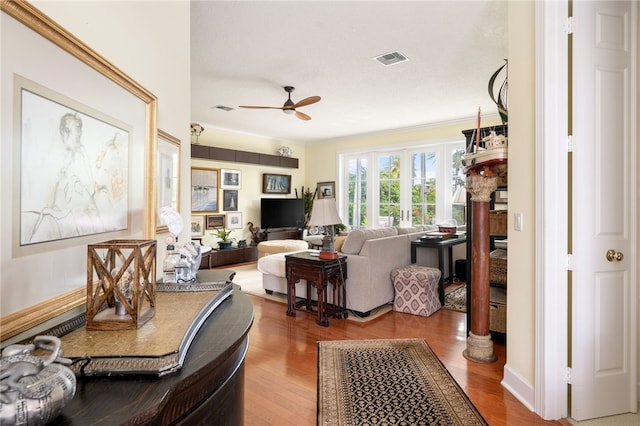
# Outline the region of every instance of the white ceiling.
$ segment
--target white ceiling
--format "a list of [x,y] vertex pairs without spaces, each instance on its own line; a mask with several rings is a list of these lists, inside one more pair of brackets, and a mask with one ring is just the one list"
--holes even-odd
[[[347,136],[413,128],[462,119],[474,119],[480,106],[483,116],[497,117],[497,109],[489,97],[487,83],[494,71],[503,64],[507,54],[506,1],[464,1],[191,1],[191,28],[192,120],[206,128],[217,128],[256,135],[284,142],[312,143]],[[304,121],[275,109],[241,109],[238,105],[282,106],[288,97],[282,87],[287,85],[296,86],[291,98],[295,102],[315,94],[323,98],[320,102],[299,109],[313,119]],[[372,59],[376,56],[398,50],[410,61],[386,67]],[[227,112],[215,108],[219,104],[235,109]]]

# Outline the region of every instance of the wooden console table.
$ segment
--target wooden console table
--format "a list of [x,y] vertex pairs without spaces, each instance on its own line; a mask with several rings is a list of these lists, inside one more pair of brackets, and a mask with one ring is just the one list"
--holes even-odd
[[[346,307],[346,287],[345,282],[347,278],[347,256],[341,255],[336,259],[324,260],[310,254],[310,252],[301,252],[285,256],[288,304],[287,315],[295,316],[297,307],[306,306],[307,310],[311,310],[311,285],[315,286],[317,290],[317,324],[324,326],[329,326],[328,316],[332,315],[338,318],[347,318],[348,314]],[[296,282],[304,278],[307,282],[307,295],[303,301],[297,303],[295,292]],[[332,303],[328,303],[327,292],[328,284],[332,284]]]
[[[64,408],[63,412],[50,425],[159,425],[174,424],[243,425],[244,361],[248,348],[248,333],[253,321],[253,307],[249,298],[236,287],[233,294],[210,315],[195,336],[181,370],[160,378],[147,375],[132,375],[120,377],[78,377],[75,397]],[[200,271],[198,275],[206,276],[207,271]]]

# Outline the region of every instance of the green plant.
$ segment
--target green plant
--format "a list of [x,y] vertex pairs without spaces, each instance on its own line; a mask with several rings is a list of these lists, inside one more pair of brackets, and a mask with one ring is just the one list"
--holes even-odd
[[216,228],[212,231],[212,235],[218,237],[221,241],[226,242],[231,240],[230,235],[233,231],[232,230],[228,230],[223,227],[221,228]]
[[315,192],[311,192],[309,188],[305,190],[303,185],[302,190],[302,197],[304,201],[305,219],[305,227],[310,219],[311,213],[313,206],[313,204],[316,194]]
[[346,225],[342,224],[335,224],[334,226],[335,234],[339,234],[346,231]]

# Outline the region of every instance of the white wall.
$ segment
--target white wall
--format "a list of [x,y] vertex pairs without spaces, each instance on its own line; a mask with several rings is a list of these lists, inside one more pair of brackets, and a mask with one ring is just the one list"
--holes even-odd
[[[188,1],[158,2],[128,2],[106,1],[97,2],[35,1],[34,5],[146,89],[156,95],[159,101],[158,112],[158,127],[182,140],[182,170],[188,170],[190,161],[189,129],[190,115],[190,18]],[[66,290],[86,286],[86,258],[68,262],[75,270],[70,272],[60,268],[70,268],[62,262],[50,263],[46,257],[56,258],[56,253],[43,254],[31,262],[33,268],[43,270],[48,276],[47,280],[40,279],[30,282],[28,277],[16,275],[15,271],[9,276],[14,259],[10,250],[2,247],[0,275],[2,286],[0,316],[8,315],[55,296],[51,291],[56,288]],[[181,205],[189,205],[188,179],[182,179]],[[7,152],[12,142],[10,137],[2,137],[2,152]],[[10,160],[3,156],[0,171],[11,168]],[[188,207],[182,210],[185,221],[189,221],[190,213]],[[74,250],[82,254],[86,253],[86,243]],[[3,187],[2,199],[7,199],[9,188]],[[10,211],[3,215],[3,222],[11,217]],[[131,230],[132,234],[140,234],[141,230]],[[52,71],[56,69],[56,63],[51,63]],[[145,167],[144,162],[138,167]]]

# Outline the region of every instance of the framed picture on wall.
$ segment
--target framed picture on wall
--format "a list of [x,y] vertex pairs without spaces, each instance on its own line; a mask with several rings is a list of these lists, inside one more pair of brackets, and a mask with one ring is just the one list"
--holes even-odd
[[225,215],[207,215],[206,218],[206,230],[210,230],[222,227],[224,226]]
[[[4,253],[2,269],[22,271],[26,255],[32,264],[51,263],[52,267],[21,274],[20,280],[1,283],[0,298],[11,309],[3,309],[1,337],[5,340],[49,320],[58,321],[59,314],[86,303],[86,286],[77,287],[66,278],[86,276],[86,263],[76,261],[87,255],[87,245],[102,240],[156,237],[155,202],[152,185],[157,177],[150,172],[155,169],[155,154],[157,98],[140,84],[108,62],[80,40],[28,2],[1,1],[0,38],[20,41],[19,48],[2,50],[0,90],[4,107],[0,116],[0,126],[14,154],[13,158],[3,158],[2,175],[14,183],[1,186],[3,223],[10,232],[0,241],[0,252]],[[51,261],[50,252],[57,260],[64,254],[65,262]]]
[[268,194],[291,194],[291,175],[287,175],[273,174],[263,173],[263,193]]
[[317,185],[317,199],[330,198],[335,198],[335,184],[334,180],[329,182],[319,182]]
[[223,211],[238,211],[238,190],[223,190]]
[[191,220],[191,237],[200,237],[204,235],[205,223],[205,216],[199,215],[192,215]]
[[242,229],[243,225],[242,224],[242,213],[240,212],[231,212],[226,214],[226,225],[225,225],[227,229]]
[[193,167],[191,169],[191,196],[192,212],[218,212],[219,208],[218,199],[219,180],[218,169],[212,169]]
[[240,170],[225,169],[221,169],[221,189],[241,189],[241,174]]

